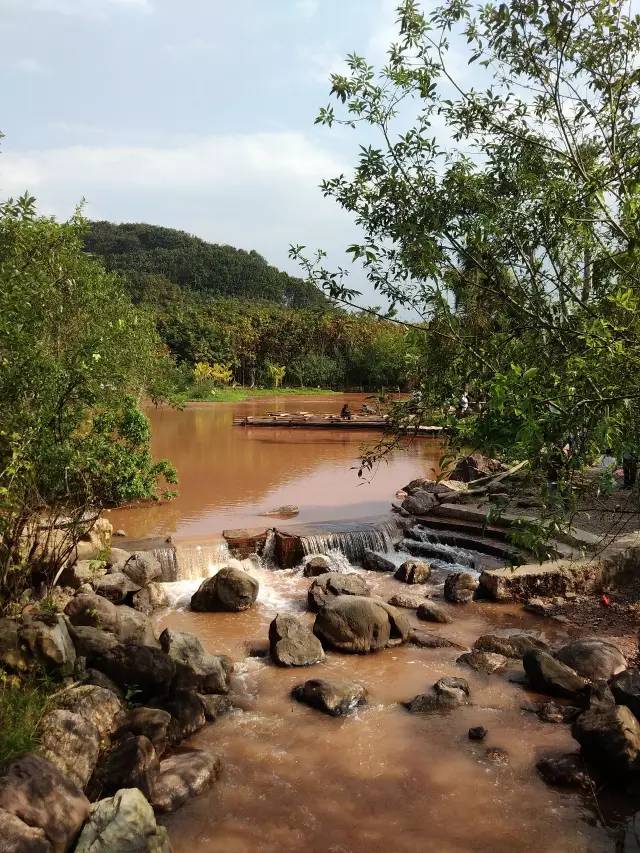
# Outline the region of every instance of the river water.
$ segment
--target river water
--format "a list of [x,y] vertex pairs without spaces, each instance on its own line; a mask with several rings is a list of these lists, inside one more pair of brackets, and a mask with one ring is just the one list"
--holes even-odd
[[[504,675],[482,676],[456,664],[457,648],[425,649],[406,646],[364,656],[328,654],[326,663],[303,669],[283,670],[248,651],[267,647],[268,624],[278,612],[295,612],[312,624],[312,616],[304,611],[309,582],[298,570],[276,571],[255,563],[250,569],[261,584],[257,605],[243,614],[191,614],[187,601],[201,580],[193,578],[169,586],[176,605],[158,623],[197,634],[208,651],[229,654],[236,663],[232,690],[238,709],[194,736],[188,745],[220,754],[225,769],[214,788],[165,819],[175,853],[369,853],[373,849],[403,853],[411,851],[571,853],[612,850],[612,841],[598,824],[590,797],[551,789],[538,778],[534,765],[541,756],[576,750],[567,727],[543,723],[519,707],[533,697],[508,679],[522,669],[516,662]],[[172,504],[114,512],[112,521],[133,537],[170,535],[179,543],[210,542],[225,527],[268,526],[274,522],[260,514],[282,504],[299,504],[298,524],[386,518],[395,491],[413,477],[434,472],[440,452],[437,444],[424,438],[392,458],[369,484],[359,485],[354,469],[364,436],[232,427],[232,415],[279,410],[338,411],[344,399],[332,397],[187,407],[185,411],[158,410],[151,413],[155,452],[170,457],[179,470],[181,495]],[[486,631],[548,628],[548,624],[514,606],[473,603],[455,611],[452,625],[418,625],[467,647]],[[335,720],[290,699],[292,687],[312,676],[356,680],[368,687],[370,703],[348,718]],[[462,675],[469,681],[473,703],[446,716],[409,714],[399,703],[425,691],[441,676]],[[363,571],[374,593],[387,597],[393,593],[423,594],[424,587],[409,587],[388,576]],[[489,732],[483,744],[468,740],[468,728],[483,724]],[[442,575],[437,572],[429,592],[438,597]],[[491,759],[486,750],[495,747],[506,752],[502,760]],[[202,573],[216,571],[214,561]]]

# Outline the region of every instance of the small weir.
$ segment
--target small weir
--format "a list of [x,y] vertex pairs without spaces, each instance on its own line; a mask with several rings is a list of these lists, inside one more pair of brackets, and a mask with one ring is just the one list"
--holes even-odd
[[381,552],[392,551],[400,531],[397,523],[392,521],[381,525],[362,527],[356,529],[312,534],[300,537],[300,542],[304,556],[315,554],[326,554],[337,551],[342,553],[350,563],[361,563],[366,550]]
[[169,582],[204,578],[214,574],[217,569],[228,562],[231,556],[228,546],[223,539],[209,544],[195,545],[170,545],[153,549],[152,553],[160,563],[162,568],[162,581]]

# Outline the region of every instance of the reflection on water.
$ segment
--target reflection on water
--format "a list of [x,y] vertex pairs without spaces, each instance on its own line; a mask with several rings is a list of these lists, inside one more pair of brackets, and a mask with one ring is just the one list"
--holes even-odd
[[[230,527],[273,526],[274,520],[261,515],[276,507],[293,503],[301,508],[295,523],[377,517],[386,514],[395,490],[416,476],[434,475],[441,449],[436,440],[421,438],[380,466],[372,482],[359,481],[356,468],[362,444],[379,439],[380,433],[346,433],[330,431],[232,427],[233,416],[282,411],[338,412],[346,399],[354,411],[360,407],[365,395],[337,395],[327,398],[282,398],[250,401],[238,404],[194,404],[181,411],[164,408],[150,410],[154,455],[169,459],[178,468],[180,494],[174,501],[158,506],[114,511],[110,514],[115,528],[123,528],[132,539],[155,535],[171,535],[178,540],[200,541]],[[277,521],[279,527],[287,528],[286,522]]]

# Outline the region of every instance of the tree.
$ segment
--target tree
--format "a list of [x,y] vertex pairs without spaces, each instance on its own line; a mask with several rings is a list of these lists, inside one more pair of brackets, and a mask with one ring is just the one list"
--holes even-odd
[[286,372],[286,367],[267,361],[265,367],[273,388],[277,388],[279,387]]
[[26,197],[0,205],[0,490],[0,608],[15,598],[39,570],[43,580],[50,581],[76,541],[89,529],[102,507],[158,496],[160,480],[175,481],[175,472],[167,463],[153,461],[149,448],[149,424],[137,404],[145,396],[162,398],[167,359],[148,313],[133,308],[118,279],[82,250],[85,224],[79,215],[64,225],[36,215],[34,199]]
[[[426,15],[416,0],[406,0],[398,6],[399,35],[378,72],[357,54],[347,58],[349,73],[332,75],[332,92],[344,111],[330,104],[320,110],[317,121],[330,127],[338,122],[361,132],[365,140],[355,172],[324,181],[323,191],[353,215],[364,233],[361,241],[348,249],[375,288],[394,304],[414,310],[424,321],[416,333],[423,336],[423,398],[430,409],[470,382],[473,397],[486,403],[477,417],[450,423],[462,441],[543,467],[550,448],[573,434],[576,440],[572,466],[588,459],[598,446],[639,446],[638,391],[631,379],[640,369],[639,325],[640,167],[640,20],[619,0],[512,0],[484,5],[468,0],[449,0]],[[322,251],[311,258],[300,245],[290,252],[304,264],[309,279],[343,302],[353,302],[358,293],[348,287],[348,270],[326,270]],[[464,83],[465,43],[474,85]]]

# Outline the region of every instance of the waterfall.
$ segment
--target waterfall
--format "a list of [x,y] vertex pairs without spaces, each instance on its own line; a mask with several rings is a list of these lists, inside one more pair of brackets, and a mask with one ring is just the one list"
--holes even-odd
[[468,551],[464,549],[434,542],[426,542],[405,538],[398,546],[400,550],[406,551],[413,556],[424,557],[432,557],[444,562],[471,568],[475,568],[476,562],[474,555]]
[[305,556],[316,554],[327,554],[332,551],[340,552],[352,563],[361,563],[366,549],[379,552],[388,552],[393,550],[395,540],[398,536],[398,527],[396,522],[388,522],[382,525],[363,527],[358,529],[311,534],[300,537],[300,543]]
[[209,577],[223,565],[227,564],[231,556],[226,542],[222,540],[210,544],[200,545],[174,545],[154,549],[153,554],[161,563],[162,571],[162,580],[166,582],[203,578]]

